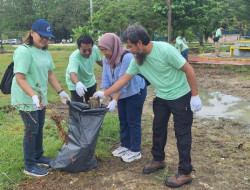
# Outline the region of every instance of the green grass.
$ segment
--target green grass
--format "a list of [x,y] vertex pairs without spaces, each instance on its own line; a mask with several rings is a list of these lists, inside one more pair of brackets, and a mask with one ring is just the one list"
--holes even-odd
[[49,48],[50,51],[72,51],[76,50],[77,47],[76,43],[75,45],[69,46],[60,46],[50,45]]
[[[204,43],[204,46],[200,46],[199,43],[188,43],[189,48],[189,52],[190,54],[194,54],[199,53],[197,54],[207,53],[211,53],[215,52],[215,44],[213,43]],[[233,45],[233,43],[222,43],[220,49],[221,52],[229,52],[230,50],[230,45]],[[199,52],[193,51],[197,49],[198,47],[198,51]]]
[[[23,159],[22,142],[24,131],[23,123],[17,110],[8,113],[4,113],[4,110],[0,110],[0,155],[1,153],[0,162],[0,189],[18,189],[17,184],[23,181],[27,177],[23,173],[24,166]],[[110,158],[110,150],[115,144],[119,143],[119,122],[117,114],[108,113],[105,117],[100,131],[95,154],[98,159],[105,160]],[[44,151],[46,156],[53,157],[57,156],[59,150],[62,146],[62,141],[60,140],[56,125],[50,118],[50,115],[53,110],[47,109],[46,119],[44,127]],[[52,53],[52,55],[56,68],[54,72],[59,82],[64,90],[69,93],[65,80],[65,73],[68,62],[68,59],[71,52],[63,52],[61,53]],[[1,79],[5,70],[11,61],[12,59],[12,55],[0,54],[0,69]],[[48,94],[48,98],[49,104],[58,103],[60,99],[57,93],[49,85]],[[0,108],[11,104],[10,99],[10,95],[5,95],[0,92]],[[101,76],[102,68],[95,66],[95,74],[99,77]],[[68,121],[63,121],[62,125],[67,132]]]
[[[54,45],[50,45],[49,48],[50,51],[71,51],[71,52],[75,50],[77,47],[76,43],[75,45],[69,46],[64,46]],[[17,45],[3,45],[4,49],[4,51],[10,53],[14,52],[14,50],[19,46]]]
[[242,73],[244,72],[245,73],[249,72],[250,74],[250,66],[246,65],[242,66],[243,65],[223,65],[223,67],[221,68],[228,70],[234,71]]
[[12,52],[17,48],[11,45],[3,45],[4,51],[7,52]]

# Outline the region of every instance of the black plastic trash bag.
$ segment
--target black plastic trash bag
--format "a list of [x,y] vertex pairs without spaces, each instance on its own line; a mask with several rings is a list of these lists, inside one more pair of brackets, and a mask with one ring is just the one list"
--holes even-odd
[[98,135],[100,129],[105,115],[109,109],[104,105],[102,105],[101,108],[89,109],[89,105],[84,103],[76,102],[72,101],[68,102],[69,108],[69,118],[68,143],[63,145],[57,157],[56,157],[50,162],[50,166],[55,169],[61,169],[65,171],[74,172],[88,171],[94,168],[98,167],[98,162],[94,156]]

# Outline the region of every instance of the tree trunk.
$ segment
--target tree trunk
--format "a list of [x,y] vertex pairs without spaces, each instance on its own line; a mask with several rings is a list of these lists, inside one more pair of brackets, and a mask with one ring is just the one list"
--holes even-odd
[[203,36],[203,32],[200,28],[199,35],[199,40],[200,46],[204,46]]
[[168,43],[171,43],[171,20],[172,12],[170,2],[170,0],[165,0],[166,4],[168,8]]

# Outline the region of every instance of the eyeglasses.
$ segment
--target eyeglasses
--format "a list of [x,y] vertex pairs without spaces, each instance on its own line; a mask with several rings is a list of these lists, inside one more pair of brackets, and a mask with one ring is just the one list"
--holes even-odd
[[43,39],[50,40],[52,38],[48,37],[45,37],[39,34],[38,34],[42,40]]
[[106,49],[100,49],[100,52],[104,54],[106,54],[110,52],[110,50]]
[[79,50],[83,53],[89,52],[90,54],[92,51],[92,49],[81,49]]

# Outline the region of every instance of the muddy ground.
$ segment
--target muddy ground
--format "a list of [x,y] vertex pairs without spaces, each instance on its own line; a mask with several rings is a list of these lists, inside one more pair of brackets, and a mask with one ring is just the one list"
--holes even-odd
[[[199,118],[194,115],[194,123],[192,129],[193,138],[192,151],[192,163],[194,167],[193,176],[194,180],[191,184],[185,185],[178,189],[193,190],[201,190],[206,189],[213,190],[223,190],[227,189],[234,190],[245,190],[250,189],[250,133],[245,129],[249,128],[249,124],[233,121],[229,119],[219,119],[219,120]],[[116,157],[109,160],[99,160],[100,167],[91,171],[78,173],[74,174],[65,172],[50,170],[50,175],[40,178],[35,178],[29,177],[22,183],[17,186],[21,189],[32,189],[89,190],[132,190],[136,189],[153,190],[169,189],[163,184],[167,176],[176,174],[178,161],[178,156],[174,134],[173,123],[169,122],[169,131],[167,145],[165,149],[167,168],[150,175],[142,174],[142,167],[152,159],[150,151],[152,142],[151,135],[151,129],[153,116],[152,111],[152,100],[154,97],[154,91],[151,86],[148,90],[148,96],[144,108],[144,118],[142,126],[143,131],[142,140],[142,159],[131,163],[125,163]],[[232,95],[246,99],[250,101],[250,81],[245,79],[250,73],[240,73],[222,69],[222,66],[214,66],[193,64],[196,74],[198,85],[207,89],[217,90],[223,93]]]

